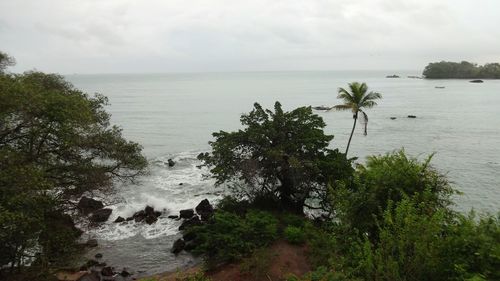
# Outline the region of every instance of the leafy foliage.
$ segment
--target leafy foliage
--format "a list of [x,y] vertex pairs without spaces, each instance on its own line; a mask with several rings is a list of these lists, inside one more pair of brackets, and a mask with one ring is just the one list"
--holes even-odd
[[355,175],[354,180],[344,185],[338,185],[333,198],[338,217],[345,224],[357,229],[362,233],[368,233],[372,237],[376,237],[377,230],[376,222],[388,207],[388,201],[397,203],[407,196],[415,196],[419,202],[426,202],[430,210],[447,207],[451,204],[450,196],[454,193],[446,178],[430,166],[431,156],[422,162],[415,158],[408,157],[402,150],[390,154],[368,157],[365,165],[358,165]]
[[258,103],[254,103],[254,109],[248,114],[241,115],[241,119],[244,129],[234,132],[227,132],[221,131],[213,134],[215,141],[210,142],[213,151],[199,156],[211,170],[212,176],[217,180],[217,184],[225,183],[234,186],[239,187],[244,196],[252,200],[259,197],[268,200],[271,204],[296,213],[302,213],[306,200],[312,198],[319,198],[319,204],[325,203],[326,188],[328,181],[344,178],[352,172],[350,164],[343,155],[336,150],[332,150],[327,147],[334,136],[324,135],[323,129],[326,125],[321,117],[312,113],[311,107],[303,107],[287,112],[283,111],[280,103],[276,102],[274,111],[263,109]]
[[278,222],[276,218],[269,213],[261,211],[250,210],[242,217],[235,214],[221,211],[217,211],[211,223],[194,227],[190,230],[196,233],[197,246],[193,252],[204,255],[206,264],[210,268],[223,263],[239,260],[252,252],[257,248],[268,245],[277,238],[277,233]]
[[24,261],[31,260],[43,268],[57,264],[57,260],[64,261],[72,252],[71,245],[80,232],[74,228],[72,219],[63,213],[73,208],[73,200],[86,192],[104,192],[110,190],[113,180],[132,180],[144,172],[147,162],[141,154],[141,147],[137,144],[123,139],[120,128],[110,125],[110,116],[104,109],[108,99],[99,95],[91,97],[75,88],[60,76],[38,72],[27,72],[23,74],[10,74],[0,73],[0,259],[2,265],[10,263],[12,267],[21,267]]
[[289,226],[284,229],[284,236],[286,240],[292,244],[302,244],[306,241],[306,236],[303,229],[298,227],[293,226]]
[[426,78],[433,79],[448,79],[452,78],[459,79],[500,79],[500,63],[489,63],[482,66],[472,63],[465,61],[459,63],[455,62],[450,62],[442,61],[428,64],[424,69],[423,74]]
[[15,59],[7,54],[0,51],[0,73],[4,72],[4,71],[8,66],[12,66],[15,65]]

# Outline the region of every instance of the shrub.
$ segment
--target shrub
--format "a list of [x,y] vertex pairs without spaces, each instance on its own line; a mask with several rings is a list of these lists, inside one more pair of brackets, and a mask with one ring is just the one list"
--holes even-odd
[[269,269],[271,265],[272,254],[266,248],[262,248],[255,251],[252,255],[248,257],[243,259],[242,263],[240,265],[240,271],[243,273],[249,274],[253,277],[258,280],[265,280]]
[[208,224],[192,228],[197,234],[197,238],[198,246],[195,248],[194,253],[204,255],[206,264],[210,269],[222,263],[238,260],[251,253],[257,248],[268,245],[277,238],[277,220],[271,214],[261,211],[250,210],[243,217],[232,213],[221,211],[217,211],[212,222]]
[[293,244],[302,244],[306,241],[306,236],[302,228],[297,227],[293,226],[289,226],[285,228],[284,232],[284,236],[287,241]]

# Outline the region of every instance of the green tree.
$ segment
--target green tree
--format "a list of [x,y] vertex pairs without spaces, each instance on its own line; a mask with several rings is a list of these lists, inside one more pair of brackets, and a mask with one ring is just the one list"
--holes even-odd
[[110,124],[110,115],[104,110],[107,100],[104,96],[98,95],[91,97],[74,87],[60,76],[38,72],[27,72],[23,74],[10,74],[0,73],[0,251],[0,264],[10,263],[12,267],[21,267],[24,260],[32,258],[34,249],[38,252],[37,263],[47,266],[54,264],[56,258],[64,259],[64,253],[69,253],[69,249],[65,249],[80,233],[74,226],[71,218],[63,213],[75,208],[73,201],[85,193],[102,193],[112,190],[114,180],[132,180],[144,173],[147,163],[138,144],[124,139],[119,128]]
[[9,66],[15,65],[15,59],[7,54],[0,51],[0,73],[1,73]]
[[353,82],[349,84],[349,90],[342,88],[338,88],[338,98],[343,100],[343,104],[332,107],[337,110],[348,110],[352,111],[354,121],[352,130],[347,145],[345,154],[347,155],[358,118],[359,113],[362,113],[363,122],[364,126],[364,135],[367,135],[367,129],[368,117],[364,110],[365,109],[371,108],[377,105],[376,100],[382,98],[381,93],[372,92],[368,92],[368,87],[365,83]]
[[[312,113],[311,107],[301,107],[289,112],[283,111],[280,102],[275,102],[274,111],[263,109],[258,103],[254,103],[254,109],[248,114],[241,115],[241,122],[244,128],[235,132],[228,132],[222,131],[214,133],[215,141],[210,142],[213,152],[203,154],[198,157],[211,169],[211,173],[218,185],[225,183],[234,186],[244,186],[240,190],[251,199],[264,198],[274,201],[284,209],[302,214],[304,206],[319,208],[326,202],[327,182],[347,177],[353,171],[348,160],[337,149],[333,150],[328,148],[333,136],[324,134],[323,129],[326,125],[320,116]],[[312,198],[316,198],[314,207],[305,201]]]

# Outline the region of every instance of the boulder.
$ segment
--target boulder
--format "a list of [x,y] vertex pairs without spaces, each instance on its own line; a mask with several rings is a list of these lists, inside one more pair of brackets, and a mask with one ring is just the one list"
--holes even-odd
[[107,267],[102,268],[101,273],[102,276],[107,276],[105,277],[113,276],[114,274],[113,268],[109,266],[105,266]]
[[120,216],[113,222],[118,223],[126,221],[124,220],[126,219]]
[[214,213],[214,209],[213,207],[208,200],[209,199],[204,199],[197,205],[195,209],[198,214],[200,215],[202,220],[205,221],[209,219],[213,214]]
[[121,276],[127,278],[125,277],[130,277],[128,276],[132,275],[127,268],[123,268],[121,272],[120,273]]
[[397,118],[395,117],[390,117],[391,120],[395,120]]
[[162,212],[160,211],[155,211],[154,214],[156,217],[160,217],[162,214]]
[[145,218],[145,222],[150,225],[154,223],[158,220],[156,216],[154,215],[149,215]]
[[145,214],[148,216],[154,216],[155,214],[154,208],[150,206],[146,206],[144,210]]
[[183,230],[193,226],[199,225],[203,224],[202,223],[198,216],[194,216],[191,218],[186,220],[179,226],[179,230]]
[[188,219],[194,216],[194,210],[192,209],[184,209],[186,210],[181,210],[180,213],[180,218]]
[[185,243],[183,239],[179,239],[175,241],[171,250],[172,253],[177,254],[183,250],[185,246]]
[[103,208],[93,212],[89,219],[90,221],[95,223],[106,222],[111,214],[112,213],[112,209],[107,208]]
[[134,212],[133,219],[136,221],[134,222],[139,222],[143,221],[146,217],[146,214],[144,210],[141,210],[139,211],[135,213]]
[[169,215],[168,218],[171,219],[177,219],[180,217],[176,215]]
[[485,81],[478,79],[474,80],[471,80],[470,83],[482,83]]
[[104,206],[102,202],[94,199],[83,196],[80,200],[77,205],[78,210],[79,210],[84,214],[88,214],[100,209],[102,209]]
[[176,163],[171,159],[168,159],[167,162],[168,162],[168,166],[171,167],[175,166]]
[[414,119],[415,118],[417,117],[414,115],[409,115],[406,117]]

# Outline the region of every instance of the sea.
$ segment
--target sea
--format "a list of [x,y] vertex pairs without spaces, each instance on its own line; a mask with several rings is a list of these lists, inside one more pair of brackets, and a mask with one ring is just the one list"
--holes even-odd
[[[402,149],[412,156],[423,159],[434,153],[431,164],[447,176],[455,188],[463,194],[454,197],[456,210],[467,212],[473,209],[478,213],[497,213],[500,208],[500,80],[490,80],[477,84],[464,80],[434,80],[407,78],[420,75],[420,71],[295,71],[289,72],[180,73],[158,74],[119,74],[67,75],[66,78],[78,88],[90,94],[99,93],[109,97],[108,112],[112,113],[111,122],[121,127],[126,138],[141,144],[150,164],[148,174],[134,183],[116,183],[116,192],[109,199],[113,212],[108,222],[96,228],[86,228],[85,238],[98,238],[99,246],[85,254],[90,258],[96,253],[102,253],[106,262],[115,266],[131,268],[139,276],[171,271],[198,263],[199,259],[183,252],[176,256],[169,252],[173,242],[181,236],[177,230],[181,222],[165,217],[178,214],[179,210],[194,207],[204,198],[215,204],[227,191],[222,187],[214,187],[214,181],[206,177],[208,169],[198,167],[200,163],[196,158],[199,153],[209,151],[213,131],[233,131],[241,128],[239,117],[252,109],[255,101],[270,109],[277,100],[288,110],[303,106],[332,106],[341,102],[337,97],[337,89],[355,81],[366,82],[371,90],[381,93],[383,97],[375,107],[366,111],[369,118],[367,137],[363,135],[362,126],[357,126],[349,151],[349,157],[357,157],[356,162],[363,163],[367,156],[383,154]],[[353,122],[351,112],[315,111],[327,122],[326,133],[335,135],[330,147],[345,150]],[[148,204],[165,213],[155,224],[150,225],[134,222],[112,223],[117,216],[128,217]],[[173,167],[169,167],[167,159],[173,159],[177,164]],[[392,74],[398,74],[402,78],[385,78]]]

